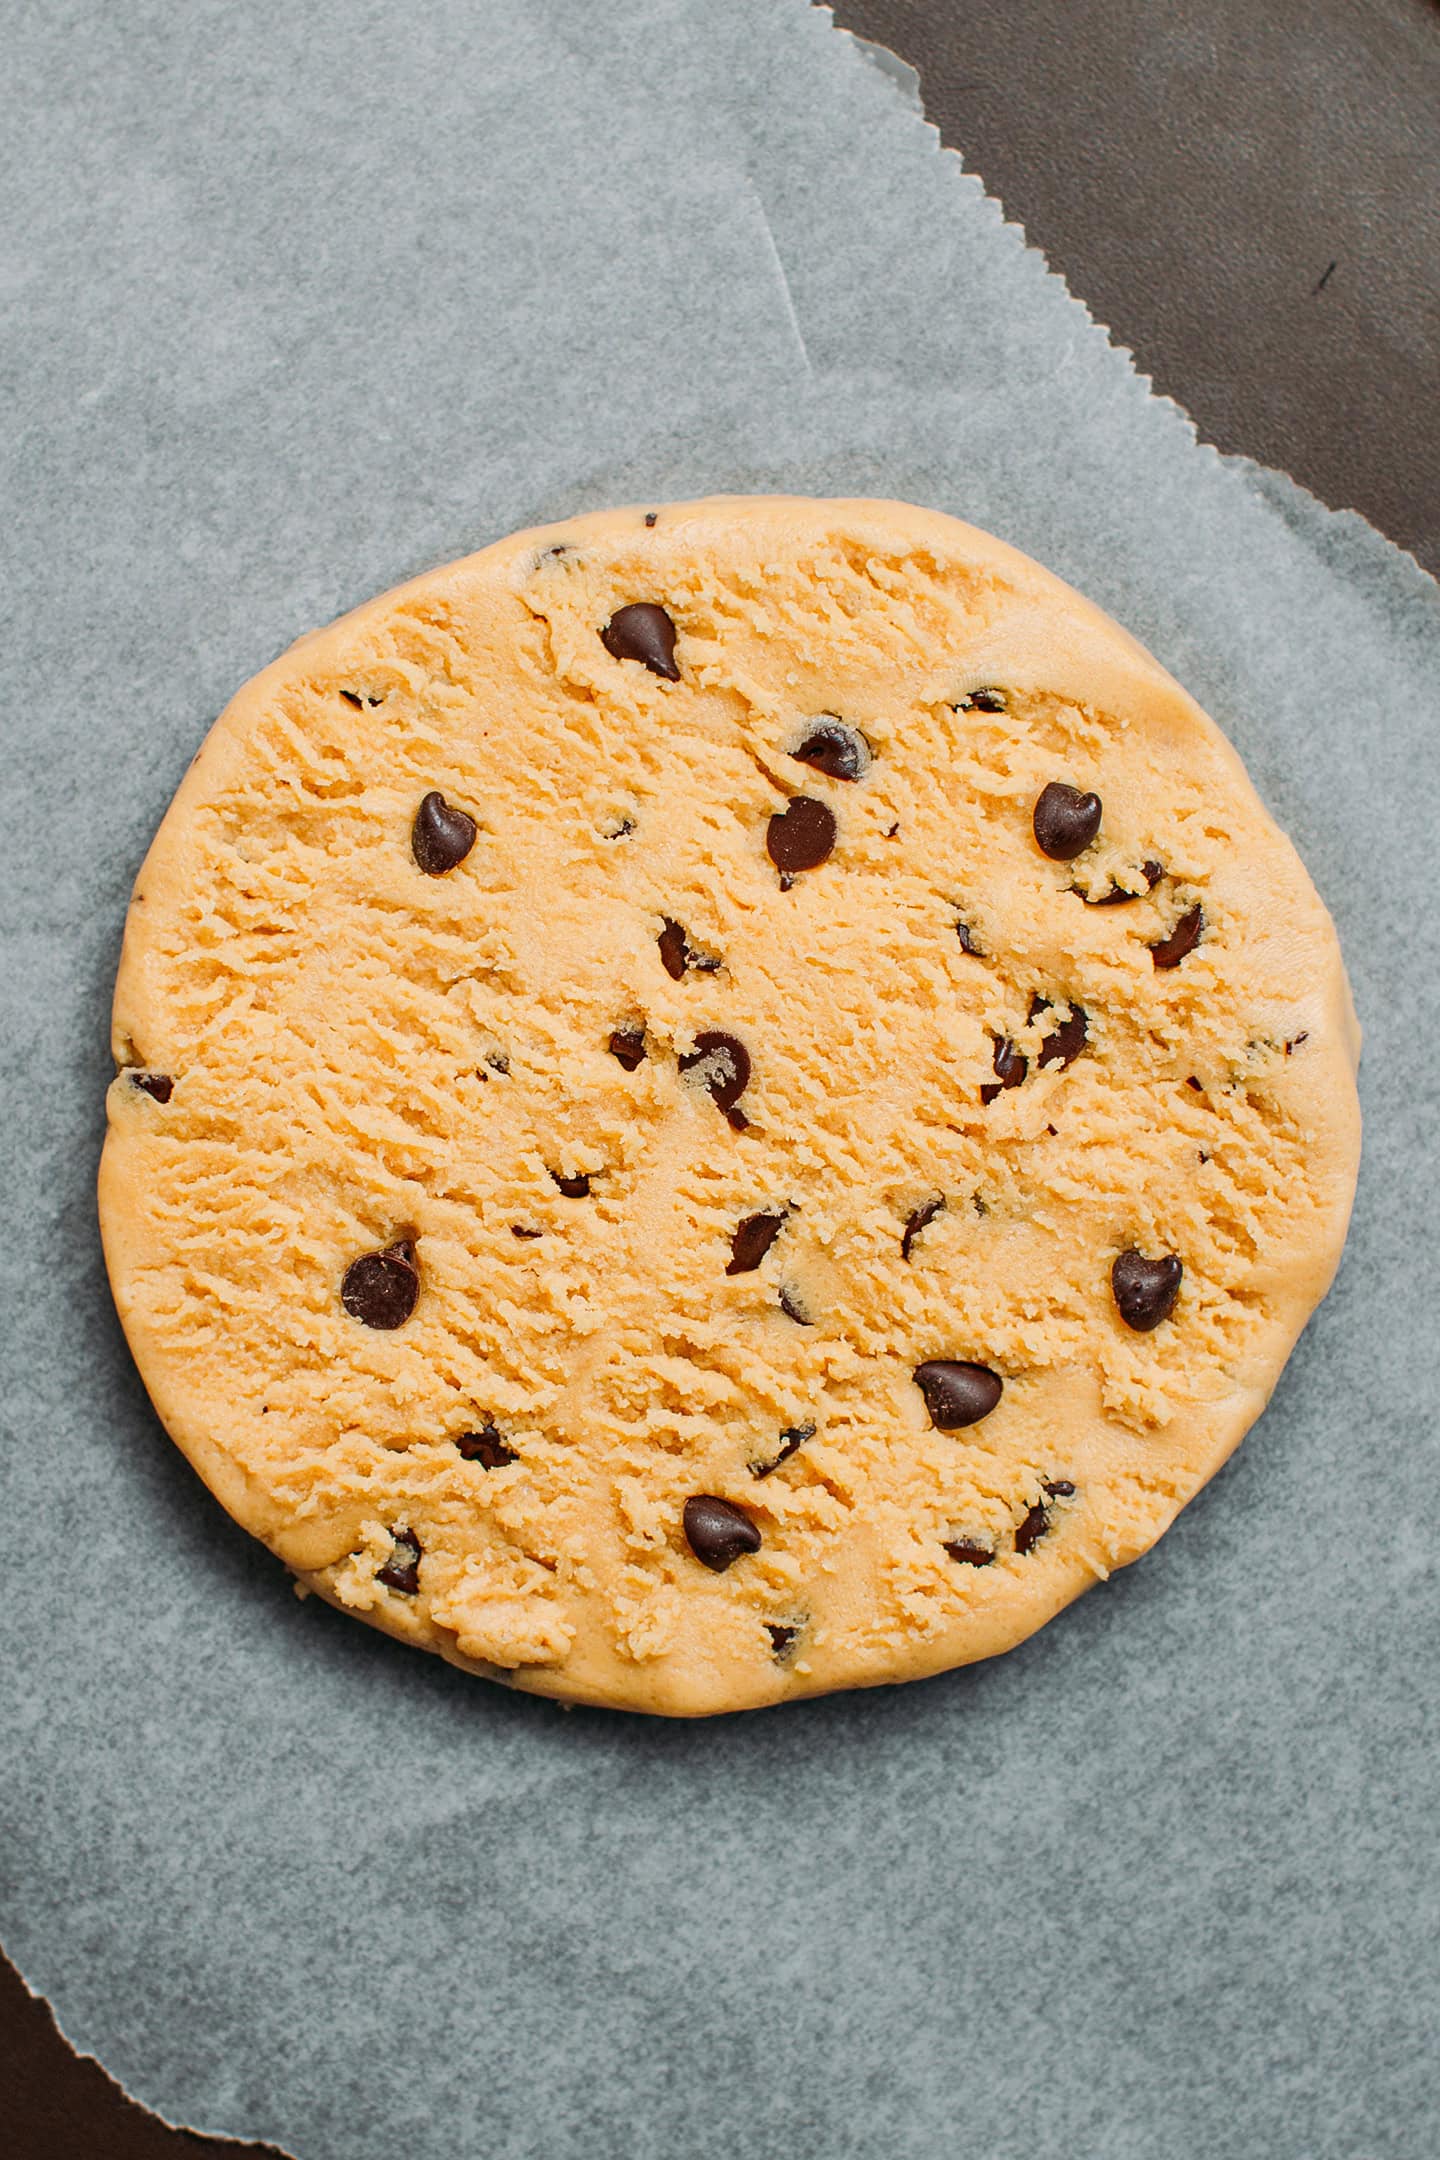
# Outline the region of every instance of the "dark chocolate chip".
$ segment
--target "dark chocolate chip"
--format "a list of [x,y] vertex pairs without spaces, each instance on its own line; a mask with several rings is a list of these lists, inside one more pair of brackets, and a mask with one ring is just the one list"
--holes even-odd
[[356,709],[364,709],[364,701],[358,694],[346,689],[341,689],[339,693],[342,699]]
[[1044,1038],[1037,1062],[1042,1069],[1056,1063],[1067,1069],[1085,1048],[1088,1032],[1088,1018],[1082,1007],[1072,1005],[1070,1017]]
[[511,1233],[516,1239],[528,1241],[541,1238],[544,1233],[540,1228],[511,1224]]
[[785,1315],[798,1325],[808,1327],[815,1324],[801,1303],[799,1293],[788,1285],[782,1287],[779,1293],[779,1304]]
[[1056,1498],[1068,1498],[1074,1495],[1076,1488],[1073,1482],[1065,1479],[1044,1482],[1043,1489],[1048,1496]]
[[1042,1501],[1037,1501],[1028,1510],[1015,1532],[1014,1540],[1016,1553],[1024,1555],[1030,1552],[1050,1528],[1050,1519],[1048,1511]]
[[174,1081],[172,1076],[163,1073],[131,1071],[131,1084],[162,1104],[168,1103],[173,1093]]
[[943,1194],[923,1204],[912,1213],[907,1221],[902,1238],[902,1260],[910,1262],[915,1241],[921,1232],[944,1210],[945,1202]]
[[770,817],[767,830],[767,852],[781,874],[782,889],[788,889],[795,876],[824,862],[832,852],[836,836],[836,820],[828,805],[816,798],[792,797],[787,809]]
[[[1129,891],[1121,887],[1113,887],[1109,892],[1094,899],[1086,895],[1077,887],[1070,887],[1088,904],[1094,906],[1114,906],[1128,903],[1143,897],[1142,893]],[[1151,890],[1164,874],[1163,865],[1154,860],[1147,860],[1141,866],[1141,874],[1144,879],[1146,892]]]
[[342,1280],[341,1301],[346,1311],[366,1326],[379,1330],[395,1330],[411,1317],[418,1299],[419,1279],[414,1243],[404,1238],[386,1249],[365,1253],[350,1263]]
[[565,1176],[551,1168],[549,1173],[560,1191],[565,1197],[576,1199],[589,1197],[591,1189],[591,1174],[579,1174],[572,1176]]
[[440,876],[455,868],[468,854],[474,845],[477,829],[474,819],[465,812],[450,805],[439,791],[432,790],[423,797],[412,826],[412,854],[421,871],[430,876]]
[[491,1052],[486,1054],[485,1061],[488,1067],[503,1076],[510,1072],[510,1058],[503,1052]]
[[751,1070],[750,1058],[745,1046],[734,1036],[718,1031],[703,1031],[695,1036],[693,1049],[678,1060],[681,1073],[695,1072],[719,1108],[728,1113],[748,1086]]
[[1202,907],[1197,904],[1181,917],[1169,935],[1162,941],[1150,947],[1153,964],[1158,969],[1169,969],[1178,965],[1199,943],[1204,926],[1204,919]]
[[658,939],[659,952],[666,971],[674,980],[680,980],[685,974],[689,959],[689,950],[683,925],[667,917]]
[[680,672],[675,662],[676,627],[665,609],[656,603],[640,602],[624,606],[615,613],[600,633],[605,648],[617,659],[639,661],[653,674],[672,681],[680,680]]
[[968,924],[962,920],[956,922],[955,928],[960,945],[965,952],[976,957],[984,957],[975,939],[974,932]]
[[858,780],[866,771],[872,754],[865,736],[837,719],[826,717],[816,723],[791,756],[837,780],[852,782]]
[[765,1627],[772,1646],[772,1653],[777,1661],[784,1661],[800,1633],[799,1626],[766,1622]]
[[423,1552],[421,1542],[413,1530],[401,1529],[394,1532],[391,1555],[386,1565],[377,1571],[377,1579],[398,1592],[414,1596],[419,1590],[419,1565]]
[[680,980],[691,967],[701,972],[715,972],[721,965],[720,957],[699,953],[689,944],[688,935],[683,925],[670,918],[665,918],[662,930],[657,941],[662,963],[673,980]]
[[993,1549],[977,1540],[962,1538],[944,1542],[943,1549],[952,1560],[958,1563],[978,1568],[990,1565],[995,1557]]
[[500,1468],[519,1459],[514,1450],[509,1446],[493,1423],[487,1423],[482,1429],[458,1435],[455,1445],[464,1460],[478,1462],[489,1471]]
[[1203,1084],[1199,1078],[1193,1075],[1187,1078],[1186,1085],[1194,1091],[1203,1093]]
[[785,1218],[784,1214],[760,1212],[744,1218],[733,1232],[731,1258],[726,1268],[727,1277],[755,1271],[768,1252],[783,1225]]
[[1111,1274],[1113,1296],[1123,1322],[1135,1332],[1149,1332],[1168,1318],[1174,1307],[1183,1280],[1183,1262],[1174,1254],[1151,1260],[1132,1247],[1120,1254],[1113,1263]]
[[609,1051],[626,1072],[633,1072],[646,1057],[646,1037],[643,1029],[617,1029],[610,1034],[608,1044]]
[[647,528],[652,528],[656,525],[659,513],[652,511],[645,514],[644,523]]
[[696,1495],[685,1501],[683,1512],[684,1533],[694,1557],[714,1572],[723,1572],[743,1556],[758,1551],[762,1543],[761,1533],[751,1518],[735,1504],[714,1495]]
[[814,1436],[816,1429],[815,1424],[805,1424],[782,1432],[780,1437],[781,1443],[778,1453],[769,1461],[751,1461],[748,1465],[752,1475],[759,1479],[768,1477],[793,1455],[808,1440]]
[[1308,1030],[1299,1033],[1293,1038],[1286,1041],[1284,1045],[1284,1056],[1289,1057],[1305,1042],[1309,1039]]
[[995,1411],[1004,1390],[1001,1376],[979,1364],[960,1361],[936,1360],[921,1364],[912,1375],[922,1394],[933,1425],[942,1430],[956,1430],[979,1422]]
[[995,1084],[985,1084],[979,1090],[982,1104],[989,1104],[1004,1091],[1017,1087],[1025,1080],[1028,1070],[1028,1062],[1008,1037],[995,1041],[991,1065],[997,1077]]
[[1068,861],[1076,857],[1093,842],[1100,828],[1102,813],[1101,798],[1095,793],[1083,793],[1066,783],[1056,781],[1047,784],[1036,801],[1032,817],[1034,837],[1043,854],[1053,860]]
[[984,686],[975,689],[959,701],[956,709],[963,711],[975,710],[990,713],[999,713],[1007,710],[1007,696],[1004,690],[995,686]]

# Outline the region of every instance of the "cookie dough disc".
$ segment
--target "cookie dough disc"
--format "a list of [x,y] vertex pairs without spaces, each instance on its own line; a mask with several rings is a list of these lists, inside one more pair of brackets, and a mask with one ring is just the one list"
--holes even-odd
[[520,1687],[571,1700],[693,1715],[930,1673],[1009,1648],[1154,1541],[1250,1426],[1338,1262],[1357,1169],[1356,1031],[1331,921],[1218,730],[1146,653],[1097,610],[1011,548],[945,516],[896,504],[735,498],[577,517],[429,574],[302,641],[235,697],[181,786],[137,881],[119,976],[101,1204],[115,1299],[160,1417],[220,1500],[315,1591],[397,1636]]

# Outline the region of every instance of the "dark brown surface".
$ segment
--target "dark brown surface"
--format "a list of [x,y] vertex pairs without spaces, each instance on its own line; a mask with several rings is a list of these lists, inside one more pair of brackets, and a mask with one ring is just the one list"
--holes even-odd
[[[1440,431],[1435,418],[1440,307],[1440,9],[1433,0],[973,0],[834,0],[839,22],[896,50],[920,70],[928,114],[1156,384],[1187,407],[1208,440],[1289,470],[1329,504],[1354,507],[1440,572]],[[272,2149],[205,2140],[163,2128],[60,2040],[50,2016],[0,1960],[0,2141],[9,2160],[240,2160]]]
[[832,0],[839,23],[894,50],[919,70],[928,116],[1159,389],[1187,407],[1207,441],[1288,471],[1332,507],[1354,507],[1440,575],[1440,39],[1438,0]]
[[0,1957],[0,2150],[8,2160],[248,2160],[273,2160],[274,2148],[205,2139],[165,2128],[156,2118],[129,2101],[91,2058],[77,2058],[59,2036],[47,2005],[29,1996],[11,1966]]

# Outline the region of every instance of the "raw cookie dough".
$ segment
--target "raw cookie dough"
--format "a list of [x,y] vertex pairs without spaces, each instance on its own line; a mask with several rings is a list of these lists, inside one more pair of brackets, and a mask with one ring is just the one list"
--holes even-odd
[[1005,1650],[1153,1543],[1251,1425],[1339,1260],[1357,1171],[1356,1030],[1332,923],[1218,729],[1139,646],[1087,602],[1008,546],[942,515],[893,503],[736,498],[577,517],[433,572],[304,639],[235,697],[183,782],[137,880],[118,981],[100,1208],[115,1299],[158,1414],[225,1507],[329,1601],[467,1668],[563,1699],[689,1716],[926,1674]]

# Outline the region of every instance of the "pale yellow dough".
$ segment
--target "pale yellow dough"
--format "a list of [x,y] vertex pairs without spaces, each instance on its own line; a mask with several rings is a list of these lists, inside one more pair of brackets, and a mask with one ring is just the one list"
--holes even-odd
[[[428,574],[300,642],[233,699],[178,791],[136,883],[118,981],[100,1209],[115,1300],[158,1414],[219,1499],[314,1590],[402,1638],[525,1689],[571,1700],[689,1716],[926,1674],[1005,1650],[1152,1544],[1250,1427],[1339,1260],[1357,1171],[1356,1030],[1332,923],[1219,730],[1132,639],[1035,563],[966,524],[898,503],[735,498],[575,517]],[[339,1301],[350,1261],[412,1234],[419,1303],[393,1333],[363,1326]],[[999,1408],[964,1431],[932,1428],[912,1369],[935,1357],[981,1362],[1005,1380]],[[1179,1303],[1153,1333],[1130,1332],[1111,1297],[1111,1262],[1126,1247],[1183,1259]],[[799,794],[831,805],[836,849],[785,892],[765,849],[769,818]],[[705,1028],[738,1036],[753,1058],[740,1133],[677,1063]],[[1039,852],[1031,809],[1052,779],[1102,796],[1100,838],[1074,863]],[[678,626],[676,683],[609,653],[598,633],[621,606],[660,602]],[[694,1494],[739,1503],[764,1541],[721,1574],[696,1561],[680,1526]],[[471,853],[445,876],[416,868],[411,821],[432,788],[479,825]],[[861,731],[875,755],[859,782],[830,779],[788,755],[825,713]],[[726,1275],[739,1220],[789,1210],[759,1268]],[[1078,1004],[1089,1041],[1069,1068],[1037,1064],[1045,1029]],[[667,918],[720,967],[670,978],[656,944]],[[1205,934],[1179,966],[1157,970],[1149,950],[1198,902]],[[998,1037],[1029,1057],[1026,1081],[982,1104]],[[1167,875],[1127,906],[1085,905],[1103,892],[1154,858]],[[414,1593],[380,1582],[400,1530],[421,1549]],[[454,1441],[493,1423],[518,1459],[491,1470]],[[612,1030],[644,1026],[648,1056],[628,1073],[607,1048]],[[752,1474],[801,1425],[816,1429],[770,1477]],[[901,1257],[906,1220],[940,1195],[946,1204]],[[956,709],[977,686],[1003,686],[1007,710]],[[1037,1503],[1048,1521],[1026,1551],[1014,1534]],[[136,1085],[135,1068],[174,1080],[166,1103]],[[980,1568],[946,1553],[968,1541],[996,1551]]]

